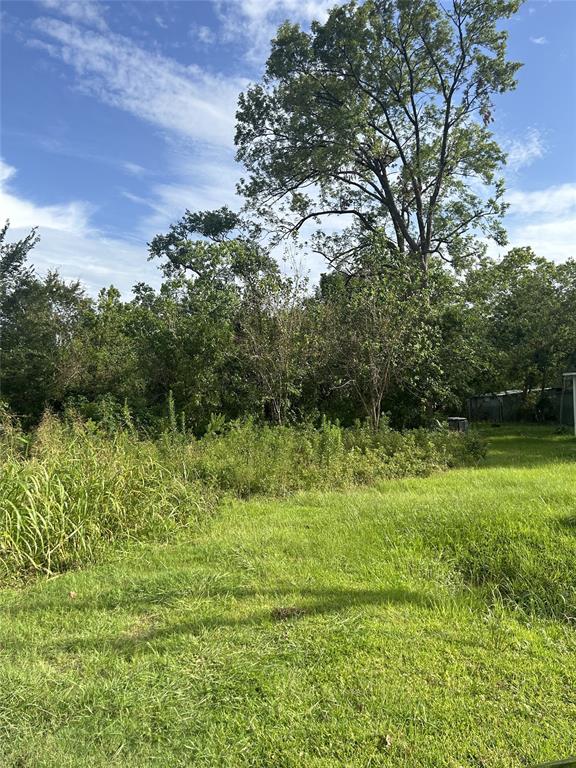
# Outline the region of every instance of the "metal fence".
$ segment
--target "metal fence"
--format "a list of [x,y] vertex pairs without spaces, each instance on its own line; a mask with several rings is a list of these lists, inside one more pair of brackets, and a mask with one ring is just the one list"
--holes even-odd
[[530,392],[527,399],[522,390],[509,390],[501,392],[483,394],[471,397],[467,401],[467,416],[470,421],[488,421],[494,423],[514,422],[528,420],[561,423],[567,426],[574,426],[574,411],[572,393],[571,389],[564,389],[560,387]]

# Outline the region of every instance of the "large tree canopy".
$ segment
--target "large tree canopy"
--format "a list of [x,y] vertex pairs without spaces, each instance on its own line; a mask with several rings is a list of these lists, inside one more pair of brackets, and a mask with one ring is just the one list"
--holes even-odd
[[506,60],[506,34],[498,24],[517,10],[521,0],[445,0],[368,0],[335,7],[324,24],[314,22],[309,34],[290,22],[281,26],[275,38],[263,80],[240,95],[236,139],[238,157],[249,173],[239,187],[255,210],[285,233],[298,231],[306,221],[330,214],[347,214],[354,222],[347,237],[334,238],[332,256],[341,260],[379,239],[395,263],[414,260],[426,271],[433,253],[455,264],[479,248],[474,236],[480,233],[503,243],[506,237],[501,225],[503,184],[497,173],[505,157],[489,130],[493,95],[515,88],[515,75],[520,65]]

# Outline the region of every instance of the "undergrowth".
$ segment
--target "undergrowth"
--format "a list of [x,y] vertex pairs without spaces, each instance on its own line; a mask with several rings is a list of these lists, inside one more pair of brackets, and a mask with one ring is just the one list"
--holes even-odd
[[222,493],[244,498],[256,494],[282,495],[296,490],[341,488],[391,478],[415,476],[478,461],[484,451],[483,441],[472,433],[467,437],[441,430],[398,433],[386,427],[375,433],[360,424],[349,430],[325,421],[318,429],[310,425],[271,427],[245,421],[218,425],[201,439],[179,432],[175,424],[156,440],[138,435],[129,420],[113,429],[71,418],[62,420],[48,413],[34,433],[24,436],[16,422],[5,413],[2,421],[0,471],[0,576],[38,572],[50,574],[93,560],[104,546],[114,541],[163,537],[168,532],[209,516]]
[[15,442],[4,452],[0,467],[0,575],[41,571],[48,574],[77,566],[93,559],[105,544],[119,540],[158,537],[207,515],[214,506],[215,494],[187,474],[187,464],[175,454],[170,460],[151,442],[138,440],[125,431],[106,437],[84,425],[66,426],[48,414],[26,446],[26,455],[19,454]]

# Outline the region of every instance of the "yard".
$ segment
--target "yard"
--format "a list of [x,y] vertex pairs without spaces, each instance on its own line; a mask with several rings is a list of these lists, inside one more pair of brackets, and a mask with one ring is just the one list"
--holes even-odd
[[195,529],[161,544],[134,544],[99,565],[0,591],[0,764],[5,768],[92,768],[165,766],[289,768],[394,766],[511,768],[564,758],[576,752],[576,440],[536,428],[491,430],[489,459],[478,468],[453,470],[425,478],[388,480],[375,487],[335,493],[305,492],[279,500],[264,497],[228,502],[221,512]]

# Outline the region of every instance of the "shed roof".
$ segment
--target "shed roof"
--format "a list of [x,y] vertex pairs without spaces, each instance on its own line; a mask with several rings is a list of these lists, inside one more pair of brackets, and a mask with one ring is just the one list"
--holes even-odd
[[[468,399],[481,398],[488,398],[501,397],[510,395],[514,395],[523,394],[523,389],[512,389],[510,390],[506,390],[499,392],[491,392],[470,396],[472,397]],[[548,392],[554,391],[561,392],[562,388],[560,387],[546,387],[543,391]],[[576,377],[576,373],[571,374],[564,374],[565,376],[567,375]],[[539,388],[535,391],[541,391]]]

